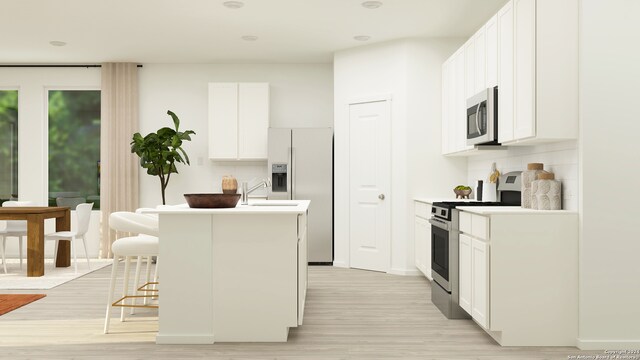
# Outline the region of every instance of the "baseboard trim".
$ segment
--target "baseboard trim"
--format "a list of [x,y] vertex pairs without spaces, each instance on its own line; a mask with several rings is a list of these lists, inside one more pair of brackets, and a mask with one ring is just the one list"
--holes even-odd
[[386,273],[394,275],[411,276],[416,276],[420,275],[425,276],[416,268],[414,269],[391,269]]
[[341,261],[335,261],[334,259],[333,264],[334,267],[345,268],[349,268],[349,266],[345,263],[347,262]]
[[165,345],[169,345],[202,344],[214,344],[214,335],[167,335],[157,334],[156,337],[156,344]]
[[582,350],[633,350],[640,349],[640,340],[587,340],[577,338],[577,347]]

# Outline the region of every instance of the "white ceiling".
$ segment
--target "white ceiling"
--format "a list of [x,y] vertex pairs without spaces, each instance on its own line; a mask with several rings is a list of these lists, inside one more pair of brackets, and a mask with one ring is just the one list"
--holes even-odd
[[[0,7],[3,13],[0,29],[3,39],[0,49],[0,64],[31,63],[96,63],[109,61],[151,63],[197,63],[254,62],[300,63],[331,62],[334,51],[362,45],[409,37],[468,37],[507,0],[382,0],[383,6],[372,11],[361,6],[362,0],[242,0],[246,4],[240,9],[229,9],[222,6],[222,0],[0,0]],[[372,38],[364,43],[352,39],[357,35],[368,35]],[[260,38],[252,42],[241,40],[242,35],[254,35]],[[69,43],[63,47],[53,47],[49,41],[63,41]]]

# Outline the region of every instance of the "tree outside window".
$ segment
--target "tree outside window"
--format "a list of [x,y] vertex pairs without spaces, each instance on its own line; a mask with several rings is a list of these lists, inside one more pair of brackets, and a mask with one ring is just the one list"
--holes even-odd
[[8,200],[17,200],[18,196],[18,90],[0,90],[0,205]]
[[75,207],[73,204],[84,202],[94,202],[94,209],[99,209],[100,133],[100,90],[50,90],[48,96],[49,136],[49,205],[54,206],[62,201],[65,205]]

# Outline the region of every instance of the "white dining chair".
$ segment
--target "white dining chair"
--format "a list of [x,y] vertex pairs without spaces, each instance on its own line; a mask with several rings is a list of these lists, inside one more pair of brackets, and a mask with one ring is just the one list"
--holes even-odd
[[[133,291],[133,295],[129,294],[129,281],[130,263],[133,258],[137,258],[146,257],[149,265],[152,256],[157,256],[159,248],[158,235],[159,231],[158,220],[157,216],[130,212],[115,212],[110,215],[109,220],[109,225],[112,229],[117,231],[134,233],[140,235],[121,238],[116,240],[112,245],[113,259],[112,271],[105,318],[104,333],[108,334],[112,307],[115,306],[121,307],[121,321],[124,321],[125,315],[124,307],[139,307],[156,308],[159,306],[146,304],[142,305],[137,305],[136,303],[126,304],[126,299],[148,298],[153,295],[136,295],[136,292],[140,290],[137,286],[140,262],[138,262],[135,281],[136,285]],[[114,302],[114,295],[118,266],[121,259],[124,259],[125,264],[122,297],[118,300]],[[156,282],[159,262],[156,263],[156,274],[154,277],[154,283]]]
[[77,205],[75,209],[76,212],[77,224],[75,231],[61,231],[45,235],[45,241],[55,241],[54,260],[57,256],[57,253],[59,241],[63,240],[66,241],[70,241],[71,250],[74,263],[74,271],[77,273],[78,268],[75,247],[75,241],[81,238],[83,245],[88,266],[90,270],[90,262],[86,242],[86,234],[88,230],[91,216],[91,211],[93,207],[93,203],[85,203]]
[[[9,237],[14,237],[18,239],[19,249],[19,253],[20,269],[22,269],[23,263],[23,243],[24,239],[27,235],[27,222],[23,220],[10,220],[6,222],[6,227],[4,230],[0,230],[0,238],[2,238],[2,261],[5,274],[7,273],[6,258],[5,252],[6,250],[6,239]],[[7,201],[2,204],[2,207],[22,207],[35,206],[36,202],[26,201]]]

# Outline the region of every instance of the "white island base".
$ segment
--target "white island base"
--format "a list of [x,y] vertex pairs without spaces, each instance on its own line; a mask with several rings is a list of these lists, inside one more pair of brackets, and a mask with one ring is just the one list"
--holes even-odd
[[159,260],[161,264],[159,311],[159,331],[156,338],[157,344],[211,344],[215,342],[287,342],[289,328],[302,325],[307,282],[307,259],[306,230],[308,201],[295,201],[295,206],[239,206],[233,209],[159,209],[160,237]]

